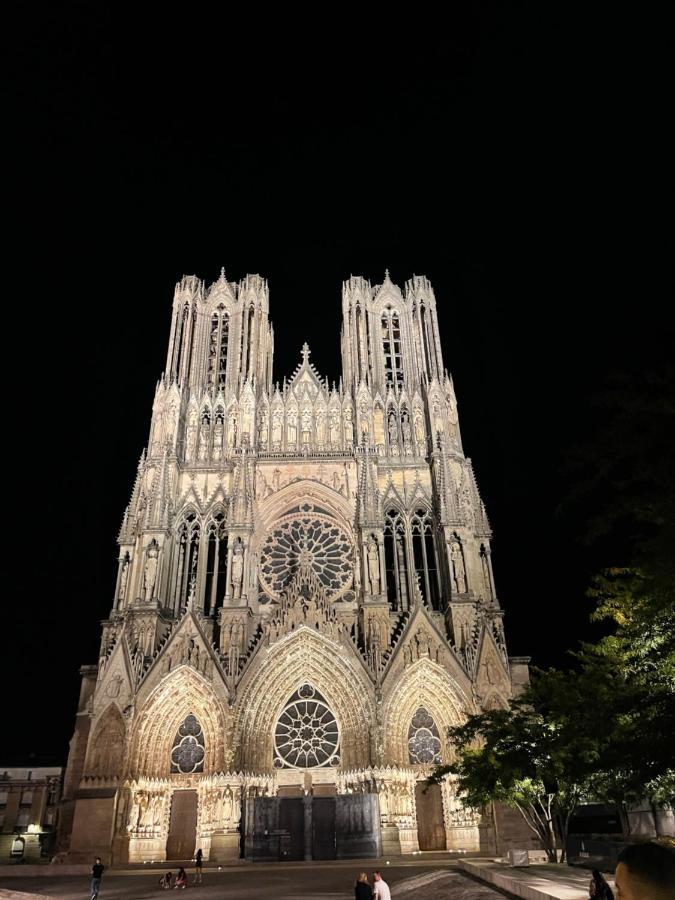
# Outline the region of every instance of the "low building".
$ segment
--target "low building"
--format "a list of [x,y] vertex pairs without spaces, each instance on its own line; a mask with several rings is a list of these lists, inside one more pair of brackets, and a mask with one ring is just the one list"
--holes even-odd
[[13,861],[37,862],[52,856],[58,821],[58,804],[60,800],[63,771],[63,767],[9,768],[0,765],[0,865]]

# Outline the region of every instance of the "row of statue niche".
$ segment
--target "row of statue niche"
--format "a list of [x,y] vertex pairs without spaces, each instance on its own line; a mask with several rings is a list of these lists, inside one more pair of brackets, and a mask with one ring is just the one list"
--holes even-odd
[[127,830],[130,832],[153,831],[161,826],[168,810],[168,796],[163,793],[159,793],[143,790],[139,790],[134,793],[129,816]]
[[419,628],[412,640],[404,646],[403,651],[404,666],[411,665],[414,661],[425,658],[438,662],[440,661],[441,647],[438,643],[433,646],[429,637],[425,630],[421,628]]
[[172,669],[185,663],[205,675],[208,673],[210,658],[208,651],[200,645],[196,639],[189,635],[184,635],[176,640],[164,657],[164,675]]
[[346,497],[348,496],[347,477],[346,471],[342,472],[335,469],[327,475],[323,472],[323,466],[319,466],[317,475],[300,475],[283,477],[280,468],[275,468],[272,475],[270,484],[263,472],[259,472],[257,478],[256,495],[258,499],[265,499],[289,484],[299,482],[307,478],[318,481],[330,487],[338,493]]
[[[153,598],[156,583],[159,553],[159,548],[157,542],[153,539],[146,551],[146,558],[144,566],[141,599],[148,601]],[[131,560],[127,552],[123,560],[119,578],[118,595],[118,600],[124,600],[126,596]]]
[[210,790],[204,796],[204,805],[201,813],[202,827],[209,826],[216,829],[225,827],[236,828],[241,818],[241,809],[240,788],[228,785],[224,788],[218,788]]
[[413,810],[411,788],[407,783],[379,781],[378,786],[378,791],[380,814],[383,822],[397,821],[408,818],[412,820]]
[[[286,447],[298,447],[298,436],[302,446],[315,442],[320,445],[338,446],[341,442],[340,415],[339,410],[331,410],[326,413],[319,411],[315,414],[307,407],[300,411],[292,410],[285,413],[281,409],[273,410],[271,420],[271,441],[273,449],[280,449],[285,439]],[[344,412],[342,435],[345,444],[350,447],[354,442],[354,425],[352,410],[348,406]],[[268,415],[265,411],[259,416],[257,433],[259,446],[267,446],[269,423]]]
[[[218,460],[222,458],[223,446],[231,448],[237,445],[237,439],[239,432],[239,421],[236,411],[232,410],[227,417],[227,431],[225,431],[225,414],[221,408],[217,407],[212,428],[211,426],[211,416],[208,410],[203,411],[198,428],[197,422],[197,415],[195,410],[190,411],[186,428],[185,451],[185,457],[188,462],[194,460],[196,452],[198,461],[204,461],[210,458]],[[244,427],[243,431],[248,433],[248,428]],[[197,434],[199,430],[199,436],[197,442]]]
[[[400,419],[400,434],[404,445],[411,445],[413,432],[408,411],[404,409],[401,414]],[[388,417],[388,436],[390,445],[394,445],[399,443],[399,420],[394,411],[390,410]],[[424,443],[424,428],[423,419],[421,411],[417,410],[415,414],[414,424],[415,438],[419,445]]]

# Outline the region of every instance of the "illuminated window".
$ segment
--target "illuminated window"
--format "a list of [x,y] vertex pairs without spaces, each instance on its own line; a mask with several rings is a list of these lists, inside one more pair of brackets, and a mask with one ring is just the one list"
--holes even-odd
[[439,764],[441,760],[441,743],[438,729],[433,718],[428,712],[426,708],[421,706],[416,711],[413,717],[409,728],[408,737],[409,762],[413,764],[427,764],[432,763]]
[[175,738],[171,755],[171,774],[183,774],[202,773],[204,769],[204,738],[201,726],[194,714],[188,714],[179,728]]

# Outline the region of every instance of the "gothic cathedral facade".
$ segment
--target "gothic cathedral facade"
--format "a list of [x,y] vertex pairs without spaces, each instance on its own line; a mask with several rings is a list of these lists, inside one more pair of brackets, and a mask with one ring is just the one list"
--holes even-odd
[[463,453],[453,382],[444,367],[434,292],[427,278],[414,276],[401,291],[387,276],[379,286],[354,276],[342,286],[342,377],[337,387],[319,374],[305,344],[295,372],[280,385],[272,382],[273,342],[267,281],[256,275],[232,284],[222,275],[212,286],[188,276],[176,286],[166,368],[156,388],[147,450],[142,455],[119,535],[119,565],[110,614],[104,622],[98,664],[83,667],[80,700],[65,782],[61,848],[70,860],[89,860],[93,853],[118,863],[190,858],[198,845],[207,859],[348,857],[438,849],[479,850],[494,846],[494,811],[466,808],[450,779],[425,791],[429,771],[449,758],[447,729],[477,710],[504,707],[527,680],[527,659],[508,657],[491,563],[489,526],[470,460]]

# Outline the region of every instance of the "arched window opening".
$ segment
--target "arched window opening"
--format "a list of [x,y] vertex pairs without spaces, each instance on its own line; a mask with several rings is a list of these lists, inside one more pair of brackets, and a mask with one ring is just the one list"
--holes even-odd
[[277,721],[274,736],[274,758],[273,763],[275,768],[313,768],[340,765],[340,737],[337,722],[324,697],[309,683],[304,683],[289,699]]
[[357,380],[360,380],[364,374],[365,365],[363,340],[362,315],[361,306],[356,306],[356,338],[357,360]]
[[425,707],[419,706],[411,721],[408,733],[408,743],[409,763],[414,764],[441,764],[441,742],[439,732],[434,720]]
[[402,362],[400,321],[398,313],[387,307],[383,312],[381,320],[381,335],[384,358],[385,378],[387,385],[402,387],[403,383],[403,371]]
[[200,723],[191,712],[186,717],[177,732],[172,746],[170,773],[175,774],[190,774],[203,773],[204,769],[205,746],[203,733]]
[[189,314],[189,306],[187,303],[183,309],[182,315],[177,321],[177,331],[174,341],[173,372],[177,376],[180,370],[181,359],[187,326],[187,321]]
[[213,314],[211,318],[207,379],[211,388],[225,389],[229,333],[229,314],[222,303]]
[[189,601],[195,599],[197,588],[197,580],[200,543],[200,526],[195,513],[190,513],[178,530],[178,552],[176,578],[176,608],[181,609],[186,608]]
[[203,609],[206,615],[213,616],[218,608],[222,605],[226,584],[227,546],[227,533],[225,527],[225,515],[221,512],[214,516],[208,527],[208,548]]
[[418,584],[423,596],[424,601],[434,610],[440,610],[440,573],[438,568],[436,550],[433,531],[433,521],[430,512],[421,508],[416,510],[411,520],[411,530],[415,568],[418,578]]
[[255,307],[251,305],[248,311],[247,334],[248,338],[247,361],[247,376],[249,377],[253,374],[254,362],[255,336]]
[[385,562],[387,586],[387,594],[390,605],[394,611],[403,611],[409,608],[405,547],[405,525],[402,517],[394,508],[386,512],[384,537],[385,547]]

